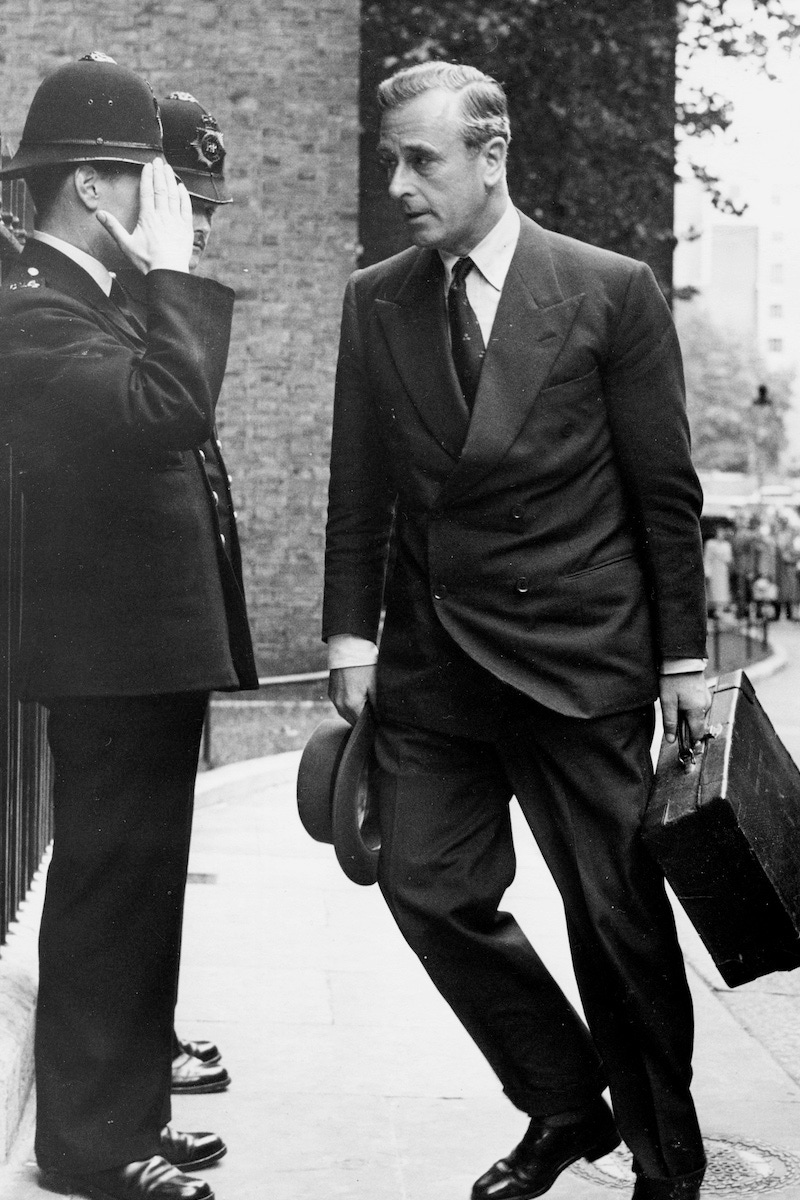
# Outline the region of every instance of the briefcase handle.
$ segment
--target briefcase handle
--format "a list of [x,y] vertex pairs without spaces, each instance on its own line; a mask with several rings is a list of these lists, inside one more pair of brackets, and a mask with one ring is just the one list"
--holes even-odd
[[[678,759],[685,772],[689,773],[696,769],[698,755],[690,741],[688,722],[685,717],[679,721],[678,730]],[[706,742],[715,738],[722,732],[722,725],[718,724],[707,728],[700,740],[703,744],[700,754],[704,751]]]

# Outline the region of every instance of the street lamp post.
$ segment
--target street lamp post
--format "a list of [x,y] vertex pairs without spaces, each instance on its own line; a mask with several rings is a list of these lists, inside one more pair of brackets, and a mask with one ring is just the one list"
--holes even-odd
[[764,384],[759,384],[751,406],[753,410],[755,424],[753,436],[754,450],[754,464],[759,505],[761,502],[766,470],[766,436],[768,429],[769,418],[772,408],[772,400],[770,396],[768,387]]

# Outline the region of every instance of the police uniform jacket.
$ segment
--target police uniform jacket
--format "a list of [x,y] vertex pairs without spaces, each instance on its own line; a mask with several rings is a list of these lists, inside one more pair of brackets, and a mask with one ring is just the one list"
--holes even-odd
[[346,291],[336,387],[326,564],[324,635],[345,633],[374,640],[379,626],[389,534],[394,521],[394,544],[378,670],[379,708],[393,719],[454,729],[480,721],[489,679],[510,685],[552,710],[583,719],[626,710],[654,699],[660,659],[704,656],[705,606],[699,515],[702,495],[691,462],[680,355],[671,316],[649,268],[636,261],[551,233],[522,216],[520,238],[503,288],[471,415],[461,395],[449,351],[441,260],[435,251],[415,248],[353,275]]
[[226,365],[234,293],[218,283],[163,269],[147,275],[147,331],[127,320],[85,271],[53,247],[31,240],[6,275],[0,299],[0,443],[10,443],[14,466],[21,472],[25,507],[21,666],[22,696],[39,699],[67,695],[137,695],[257,686],[237,551],[228,554],[200,449],[212,436],[215,408]]

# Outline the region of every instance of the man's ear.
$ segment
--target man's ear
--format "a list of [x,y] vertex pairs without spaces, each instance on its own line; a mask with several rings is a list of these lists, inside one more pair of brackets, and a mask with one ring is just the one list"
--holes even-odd
[[89,211],[96,212],[101,206],[100,188],[101,176],[93,163],[82,163],[77,166],[72,176],[72,180],[76,195],[83,206]]
[[482,147],[482,151],[486,164],[486,182],[488,186],[493,186],[501,180],[505,173],[508,147],[504,138],[498,136],[493,138]]

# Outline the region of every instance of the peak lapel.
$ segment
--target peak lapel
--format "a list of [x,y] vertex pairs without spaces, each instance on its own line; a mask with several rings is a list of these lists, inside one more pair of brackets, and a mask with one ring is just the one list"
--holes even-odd
[[444,488],[449,498],[468,490],[503,458],[519,434],[567,339],[583,299],[583,294],[565,298],[559,287],[542,230],[523,217],[520,241],[504,285],[483,366],[472,418],[460,460]]
[[422,252],[418,263],[393,300],[376,300],[376,311],[394,363],[415,412],[428,431],[453,459],[457,459],[465,440],[469,418],[469,413],[458,383],[449,349],[446,310],[443,289],[441,260],[435,252]]

